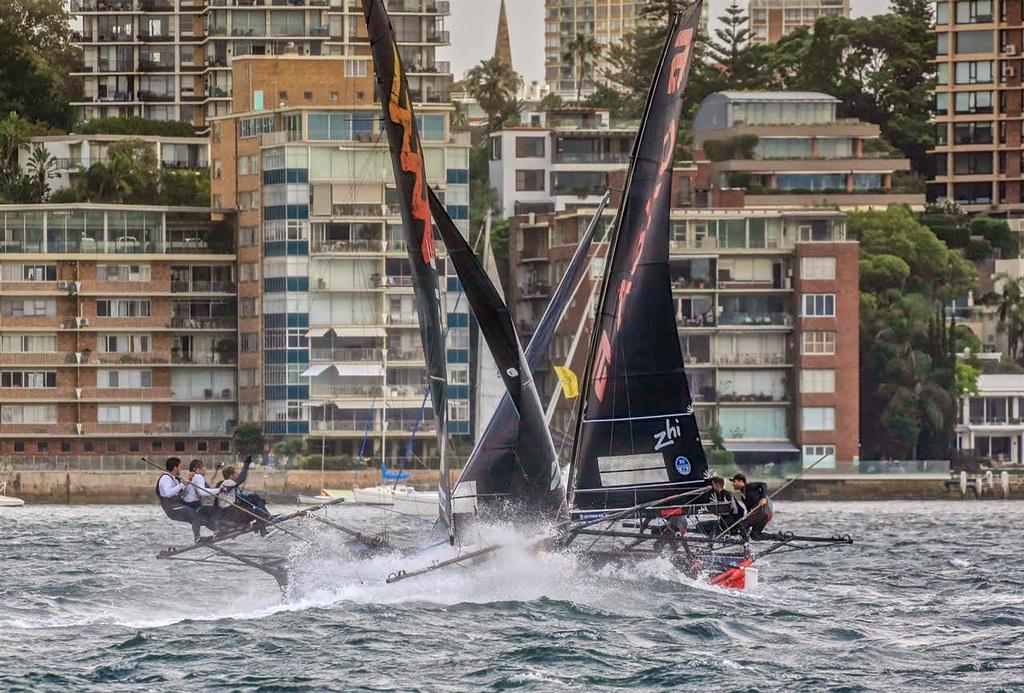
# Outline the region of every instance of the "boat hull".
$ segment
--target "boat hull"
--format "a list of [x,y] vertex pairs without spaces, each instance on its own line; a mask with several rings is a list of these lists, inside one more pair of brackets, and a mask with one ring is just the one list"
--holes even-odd
[[395,511],[400,513],[414,516],[435,518],[438,514],[438,493],[427,491],[419,491],[412,489],[399,487],[393,495],[393,506]]
[[0,507],[21,507],[25,505],[25,503],[22,499],[14,497],[6,496],[0,496]]

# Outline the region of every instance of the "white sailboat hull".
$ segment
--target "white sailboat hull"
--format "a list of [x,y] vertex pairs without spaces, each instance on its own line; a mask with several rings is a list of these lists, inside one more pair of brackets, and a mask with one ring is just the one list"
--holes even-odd
[[419,491],[412,488],[400,488],[393,496],[393,506],[396,511],[404,514],[422,517],[436,518],[439,512],[438,507],[438,493],[431,491]]
[[355,489],[352,490],[353,499],[356,503],[391,506],[394,502],[395,487],[392,485],[379,485],[375,486]]
[[0,507],[21,507],[25,505],[25,503],[22,499],[14,497],[6,496],[0,496]]

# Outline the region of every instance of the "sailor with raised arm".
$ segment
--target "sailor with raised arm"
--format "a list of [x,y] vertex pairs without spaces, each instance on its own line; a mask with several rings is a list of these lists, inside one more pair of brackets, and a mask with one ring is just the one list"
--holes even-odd
[[169,519],[176,521],[191,523],[194,539],[198,541],[200,534],[200,524],[197,520],[197,508],[189,505],[184,496],[186,490],[189,486],[189,478],[181,479],[181,460],[176,457],[166,459],[165,466],[166,470],[157,481],[156,494],[162,508]]
[[206,477],[206,471],[204,463],[198,459],[193,459],[188,467],[191,477],[183,493],[183,498],[186,504],[194,508],[199,509],[205,497],[212,497],[218,492],[211,485],[220,469],[219,465],[208,481]]

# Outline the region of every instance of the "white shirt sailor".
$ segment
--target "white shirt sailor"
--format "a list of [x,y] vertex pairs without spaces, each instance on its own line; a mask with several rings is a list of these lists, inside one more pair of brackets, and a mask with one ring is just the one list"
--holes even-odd
[[182,490],[186,488],[185,484],[175,478],[169,473],[165,473],[160,478],[158,484],[158,493],[163,498],[173,498],[181,494]]
[[211,497],[217,495],[217,489],[209,487],[205,478],[202,474],[194,473],[191,480],[191,484],[187,485],[183,495],[183,500],[188,503],[194,503],[201,502],[207,497]]

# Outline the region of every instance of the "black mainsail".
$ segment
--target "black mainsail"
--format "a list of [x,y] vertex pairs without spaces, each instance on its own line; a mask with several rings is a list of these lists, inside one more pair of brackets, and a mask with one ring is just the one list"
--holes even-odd
[[429,206],[423,153],[415,122],[410,93],[392,27],[383,0],[362,0],[389,144],[408,249],[412,280],[433,408],[438,425],[438,441],[441,463],[439,490],[441,520],[447,525],[450,540],[454,541],[454,529],[451,522],[451,493],[446,450],[447,432],[446,361],[439,274]]
[[[517,406],[506,392],[468,459],[453,492],[457,504],[466,498],[475,499],[478,511],[485,516],[491,507],[501,513],[509,501],[515,502],[521,488],[533,486],[536,482],[530,476],[542,478],[544,470],[540,468],[532,469],[519,462],[520,432],[521,423]],[[581,238],[549,302],[525,351],[526,363],[532,374],[548,355],[552,339],[587,266],[591,245],[609,198],[606,194]]]
[[[584,374],[569,483],[571,512],[585,518],[680,494],[703,486],[708,468],[696,423],[684,368],[670,284],[668,235],[673,162],[683,94],[688,78],[702,2],[697,2],[673,18],[634,146],[620,210],[611,237],[611,243],[587,365]],[[658,509],[687,504],[685,500],[667,502]]]
[[[487,486],[505,489],[510,512],[529,513],[533,520],[553,520],[565,512],[565,494],[553,442],[545,420],[545,413],[509,310],[484,268],[431,189],[429,195],[431,211],[471,308],[476,317],[507,391],[503,404],[507,399],[516,415],[508,416],[507,435],[500,440],[501,446],[492,448],[494,455],[482,480]],[[479,497],[481,491],[468,481],[456,492]]]

